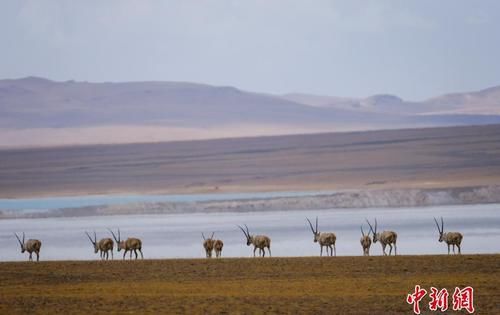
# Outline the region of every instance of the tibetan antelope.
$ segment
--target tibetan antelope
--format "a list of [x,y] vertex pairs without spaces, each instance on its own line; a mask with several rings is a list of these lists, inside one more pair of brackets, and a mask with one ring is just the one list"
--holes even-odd
[[86,232],[85,232],[93,246],[94,246],[94,252],[96,253],[100,252],[100,256],[101,260],[105,258],[107,261],[109,257],[109,251],[111,252],[112,260],[113,258],[113,253],[114,243],[112,239],[110,238],[104,238],[97,242],[96,238],[96,234],[94,230],[94,239],[92,239],[90,235]]
[[214,248],[216,256],[216,258],[220,258],[222,253],[223,245],[224,245],[222,240],[218,239],[214,241]]
[[306,218],[309,224],[314,236],[314,242],[315,242],[319,243],[320,247],[320,256],[322,256],[323,248],[325,245],[326,247],[327,257],[328,255],[328,249],[330,249],[330,256],[333,256],[334,252],[336,257],[336,249],[335,245],[336,241],[336,235],[333,233],[320,233],[318,230],[318,217],[316,217],[316,226],[315,230],[311,222],[308,218]]
[[34,251],[37,257],[37,262],[39,261],[39,257],[41,246],[42,245],[40,240],[33,239],[29,239],[29,240],[25,242],[25,234],[23,231],[23,237],[21,242],[21,240],[15,232],[14,234],[19,242],[21,249],[21,253],[24,253],[26,250],[29,254],[29,261],[33,261],[32,256],[32,254]]
[[363,255],[365,256],[369,256],[369,252],[372,242],[372,241],[369,234],[370,234],[370,230],[366,236],[364,232],[362,225],[361,228],[361,230],[362,236],[360,240],[361,245],[363,249]]
[[444,233],[444,224],[442,216],[441,219],[441,229],[435,217],[434,220],[438,229],[440,235],[439,238],[439,242],[443,242],[443,241],[447,244],[448,248],[448,254],[450,254],[450,245],[453,245],[453,252],[455,255],[455,246],[459,247],[458,248],[458,254],[461,254],[461,242],[463,238],[462,234],[458,232],[450,232]]
[[120,230],[118,228],[118,239],[116,236],[113,232],[113,231],[108,229],[111,233],[113,237],[117,244],[117,250],[119,251],[123,249],[124,250],[123,259],[125,259],[125,256],[128,251],[130,251],[130,259],[132,259],[132,250],[135,254],[135,259],[139,258],[138,257],[137,251],[139,251],[141,255],[141,259],[143,259],[142,246],[142,242],[140,239],[136,238],[128,238],[124,241],[121,240]]
[[204,239],[203,246],[204,247],[206,254],[206,258],[211,258],[214,247],[215,240],[213,239],[214,233],[212,233],[211,237],[207,239],[202,232],[203,241]]
[[398,234],[393,231],[384,231],[380,233],[377,233],[377,221],[375,218],[375,226],[374,230],[368,219],[366,221],[368,224],[373,235],[373,243],[376,243],[378,240],[381,243],[384,255],[387,255],[385,251],[386,246],[389,245],[390,249],[389,254],[390,256],[392,252],[393,244],[394,244],[395,255],[397,255],[397,248],[396,244],[397,240],[397,235]]
[[271,239],[268,237],[264,235],[251,235],[248,228],[246,224],[244,225],[246,229],[246,230],[242,228],[242,227],[238,225],[239,228],[241,229],[245,236],[247,240],[247,246],[254,245],[254,249],[253,253],[255,258],[255,253],[258,247],[259,251],[259,256],[265,257],[265,248],[267,248],[269,252],[269,256],[271,256]]

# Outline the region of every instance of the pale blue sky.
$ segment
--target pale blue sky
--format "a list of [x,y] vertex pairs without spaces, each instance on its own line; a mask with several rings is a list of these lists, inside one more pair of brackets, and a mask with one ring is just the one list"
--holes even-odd
[[111,1],[41,1],[3,0],[0,5],[0,78],[15,78],[32,75],[47,77],[54,80],[121,81],[155,80],[188,81],[234,86],[248,90],[276,93],[299,92],[345,96],[366,96],[377,93],[392,93],[411,100],[418,100],[446,92],[476,90],[500,84],[500,1],[395,1],[345,1],[245,0]]

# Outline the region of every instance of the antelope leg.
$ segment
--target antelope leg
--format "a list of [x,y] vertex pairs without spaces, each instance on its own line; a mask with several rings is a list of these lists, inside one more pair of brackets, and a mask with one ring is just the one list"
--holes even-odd
[[394,243],[395,257],[397,254],[397,248],[396,243]]
[[270,246],[268,246],[269,256],[269,257],[273,257],[271,255],[271,250]]
[[389,256],[390,256],[392,252],[392,247],[393,249],[392,244],[388,244],[390,248],[389,251]]
[[125,256],[127,252],[128,251],[124,250],[123,259],[124,261],[125,257]]
[[335,244],[333,245],[334,251],[334,255],[336,258],[336,245]]
[[461,246],[457,244],[458,249],[458,253],[461,254]]
[[[255,258],[255,253],[257,249],[257,247],[254,247],[253,255]],[[260,251],[259,254],[260,256]]]
[[141,255],[141,259],[143,259],[143,256],[142,249],[139,249],[139,251]]
[[323,248],[322,244],[321,246],[320,244],[320,250],[321,248],[320,253],[320,258],[322,256]]

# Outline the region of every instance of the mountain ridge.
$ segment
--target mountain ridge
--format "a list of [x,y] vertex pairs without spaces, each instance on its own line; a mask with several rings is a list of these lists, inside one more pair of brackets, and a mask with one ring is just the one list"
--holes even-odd
[[232,86],[217,86],[200,83],[173,81],[104,82],[68,81],[54,81],[41,77],[32,76],[24,78],[0,80],[0,140],[0,146],[25,145],[104,143],[116,143],[218,138],[232,136],[247,136],[383,129],[414,128],[461,125],[500,123],[500,85],[474,92],[445,94],[419,102],[406,101],[395,95],[387,94],[377,94],[364,98],[354,98],[295,93],[280,95],[245,91]]

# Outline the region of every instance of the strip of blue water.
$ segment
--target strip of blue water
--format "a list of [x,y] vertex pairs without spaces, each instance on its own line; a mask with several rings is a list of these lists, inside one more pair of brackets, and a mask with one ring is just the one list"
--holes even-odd
[[149,202],[189,202],[212,201],[229,200],[252,199],[260,199],[282,197],[309,196],[328,194],[334,193],[331,191],[291,191],[286,192],[263,192],[241,193],[194,194],[162,195],[98,195],[82,196],[60,197],[21,199],[0,199],[0,209],[7,210],[46,210],[103,205],[110,205]]

